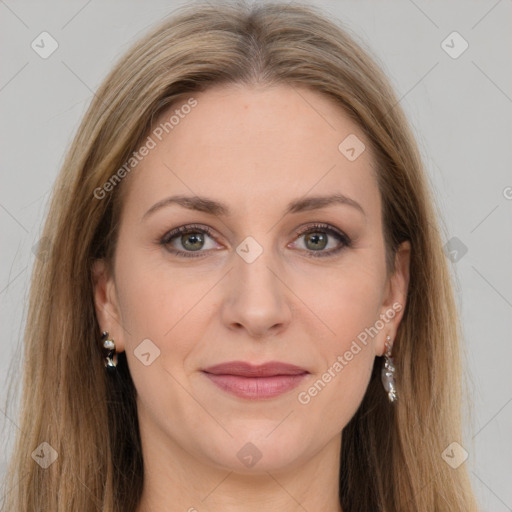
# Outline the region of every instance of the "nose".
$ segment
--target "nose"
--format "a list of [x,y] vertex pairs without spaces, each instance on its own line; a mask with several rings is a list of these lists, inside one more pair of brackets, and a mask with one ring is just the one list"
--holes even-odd
[[224,284],[224,299],[222,304],[221,313],[223,324],[231,330],[245,331],[251,338],[263,338],[276,335],[287,329],[292,317],[291,299],[292,295],[283,278],[284,272],[279,268],[277,258],[272,258],[270,253],[264,251],[255,261],[248,263],[236,254],[234,258],[234,266],[229,273],[229,277]]

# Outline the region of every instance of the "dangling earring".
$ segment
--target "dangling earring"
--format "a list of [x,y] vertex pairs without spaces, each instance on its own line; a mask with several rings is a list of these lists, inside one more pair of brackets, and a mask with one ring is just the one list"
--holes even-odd
[[388,398],[390,402],[394,402],[398,399],[396,390],[394,376],[395,368],[393,360],[391,356],[391,349],[392,349],[390,336],[388,335],[385,343],[386,351],[384,355],[385,357],[385,361],[383,367],[381,371],[381,378],[384,388],[388,394]]
[[108,332],[102,332],[102,343],[104,351],[104,364],[107,369],[107,371],[112,372],[116,372],[117,360],[117,355],[115,352],[115,344],[113,339],[109,339]]

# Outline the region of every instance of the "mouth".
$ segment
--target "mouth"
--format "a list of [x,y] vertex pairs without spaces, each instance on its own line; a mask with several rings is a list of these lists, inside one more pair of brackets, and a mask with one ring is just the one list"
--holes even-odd
[[225,392],[242,398],[256,400],[274,398],[298,386],[309,372],[303,368],[290,364],[278,362],[271,362],[260,365],[253,365],[247,362],[239,361],[234,361],[209,367],[202,371],[213,384]]

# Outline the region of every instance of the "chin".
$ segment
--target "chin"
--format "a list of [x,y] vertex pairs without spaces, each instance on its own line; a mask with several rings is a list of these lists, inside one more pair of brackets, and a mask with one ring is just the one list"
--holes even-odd
[[239,432],[230,439],[222,433],[223,440],[212,440],[212,444],[216,447],[214,452],[208,451],[207,456],[215,465],[234,472],[244,474],[255,474],[271,472],[277,472],[291,468],[301,462],[307,456],[304,439],[308,437],[297,432],[290,432],[289,424],[286,429],[281,426],[276,429],[277,423],[268,421],[265,426],[272,424],[271,428],[262,429],[260,425],[253,428],[247,423],[245,429],[240,428]]

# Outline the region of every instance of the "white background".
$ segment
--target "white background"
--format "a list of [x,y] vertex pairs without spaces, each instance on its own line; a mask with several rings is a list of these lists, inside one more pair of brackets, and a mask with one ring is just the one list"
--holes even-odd
[[[469,453],[467,463],[483,510],[495,512],[512,511],[512,346],[510,334],[512,327],[512,243],[511,230],[512,188],[512,157],[511,0],[440,2],[413,0],[377,2],[378,1],[313,1],[345,25],[376,57],[388,75],[415,130],[435,194],[446,223],[445,241],[457,236],[467,248],[467,253],[451,266],[458,281],[457,299],[461,309],[467,349],[467,366],[474,409],[473,422],[466,422],[465,448]],[[30,272],[49,193],[68,147],[94,92],[114,63],[133,41],[181,3],[170,1],[30,1],[0,0],[0,141],[0,232],[1,240],[0,293],[0,446],[0,474],[3,469],[16,425],[15,401],[6,402],[8,379],[18,381],[22,334]],[[30,46],[42,31],[48,31],[60,46],[48,59],[42,59]],[[458,59],[451,58],[440,45],[455,30],[470,44]]]

